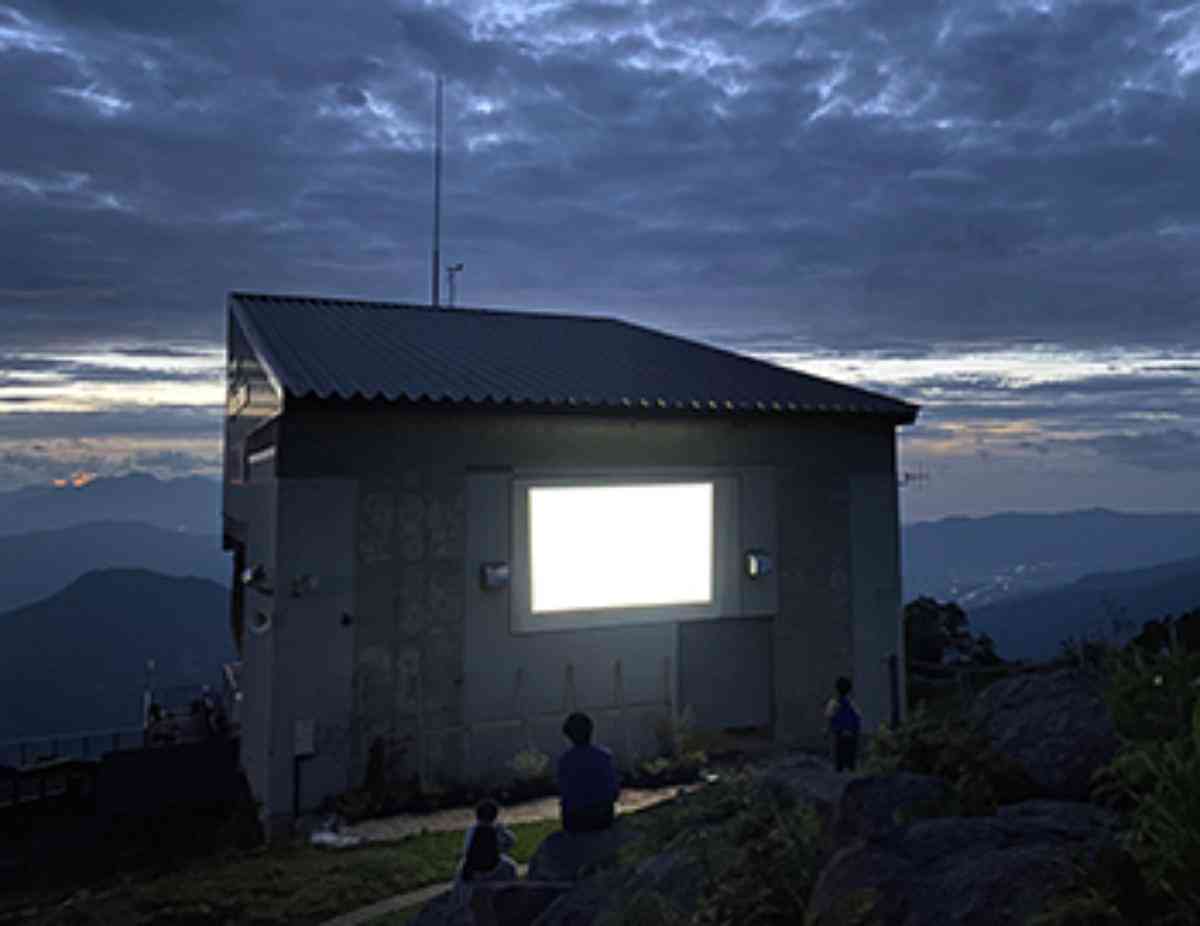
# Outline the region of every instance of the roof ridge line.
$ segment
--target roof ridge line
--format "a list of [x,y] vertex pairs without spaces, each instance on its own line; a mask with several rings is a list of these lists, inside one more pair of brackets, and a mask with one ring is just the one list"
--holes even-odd
[[291,293],[270,293],[241,290],[231,290],[227,292],[228,298],[268,302],[297,302],[328,303],[343,306],[358,306],[382,309],[421,311],[435,313],[449,312],[512,317],[533,317],[567,319],[574,321],[607,322],[624,322],[619,317],[610,315],[573,314],[565,311],[525,310],[509,308],[486,308],[471,306],[433,306],[422,303],[414,303],[362,298],[353,298]]

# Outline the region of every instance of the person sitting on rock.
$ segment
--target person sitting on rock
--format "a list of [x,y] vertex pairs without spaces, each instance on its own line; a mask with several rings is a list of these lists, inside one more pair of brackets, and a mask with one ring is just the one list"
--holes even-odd
[[861,713],[857,706],[849,696],[852,686],[850,679],[845,677],[839,677],[835,684],[837,695],[828,702],[825,709],[825,715],[829,724],[829,732],[833,741],[832,751],[836,771],[854,770],[857,756],[859,735],[861,727]]
[[604,747],[592,745],[593,723],[585,713],[573,713],[564,721],[563,732],[573,745],[560,757],[557,767],[557,782],[561,800],[561,816],[563,829],[570,833],[592,832],[611,828],[615,818],[614,804],[619,793],[619,784],[612,754]]
[[515,845],[515,836],[507,827],[497,822],[499,807],[493,800],[483,800],[476,806],[476,822],[467,831],[464,838],[463,859],[459,866],[455,880],[455,895],[464,906],[471,902],[473,885],[483,882],[508,881],[518,879],[518,869],[516,863],[505,853]]

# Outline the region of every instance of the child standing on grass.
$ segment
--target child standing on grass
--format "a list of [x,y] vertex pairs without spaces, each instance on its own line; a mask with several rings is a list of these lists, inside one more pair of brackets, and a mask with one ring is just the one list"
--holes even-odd
[[516,880],[518,876],[517,864],[505,853],[515,845],[515,836],[508,828],[497,822],[499,807],[493,800],[483,800],[476,806],[476,821],[467,831],[464,838],[463,859],[458,868],[454,888],[455,896],[464,907],[471,902],[472,886],[479,883]]
[[836,771],[854,770],[857,756],[859,735],[861,728],[861,712],[849,695],[853,685],[847,677],[839,677],[835,684],[837,695],[830,699],[825,708],[825,715],[828,721],[832,744],[833,759]]

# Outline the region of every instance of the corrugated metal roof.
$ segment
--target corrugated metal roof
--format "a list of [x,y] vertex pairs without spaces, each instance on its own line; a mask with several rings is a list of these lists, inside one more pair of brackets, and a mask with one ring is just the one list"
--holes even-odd
[[281,387],[294,396],[594,407],[692,409],[726,412],[832,412],[880,415],[908,424],[916,419],[917,406],[611,318],[457,308],[441,309],[403,304],[231,292],[228,307]]

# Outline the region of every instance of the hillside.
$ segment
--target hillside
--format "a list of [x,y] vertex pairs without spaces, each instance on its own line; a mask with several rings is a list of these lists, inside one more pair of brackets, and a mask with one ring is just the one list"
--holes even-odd
[[56,592],[86,572],[104,568],[139,568],[170,575],[199,577],[228,584],[230,569],[229,555],[221,550],[219,536],[166,530],[146,524],[131,522],[101,522],[0,537],[0,613],[39,600]]
[[1176,614],[1200,606],[1200,556],[1152,567],[1088,575],[1068,585],[1027,595],[1006,599],[981,608],[967,609],[971,632],[987,632],[995,641],[998,654],[1004,658],[1040,660],[1056,656],[1062,639],[1093,634],[1113,635],[1113,619],[1130,623],[1129,633],[1137,633],[1145,621],[1169,614]]
[[1099,508],[1053,514],[1008,513],[979,518],[957,517],[908,525],[902,529],[903,594],[905,602],[921,595],[956,601],[968,611],[1014,596],[1065,585],[1088,574],[1153,566],[1200,554],[1200,513],[1147,514],[1123,513]]
[[81,486],[35,486],[0,494],[0,534],[15,534],[51,530],[98,521],[137,521],[169,530],[183,530],[203,534],[215,534],[220,530],[221,486],[218,481],[196,476],[162,481],[150,474],[134,473],[125,476],[100,478]]
[[0,739],[137,724],[147,659],[156,660],[155,681],[165,685],[194,682],[218,684],[220,665],[234,657],[228,621],[228,590],[209,579],[168,577],[145,570],[108,569],[87,573],[53,596],[0,615],[0,702],[6,707],[0,714]]

